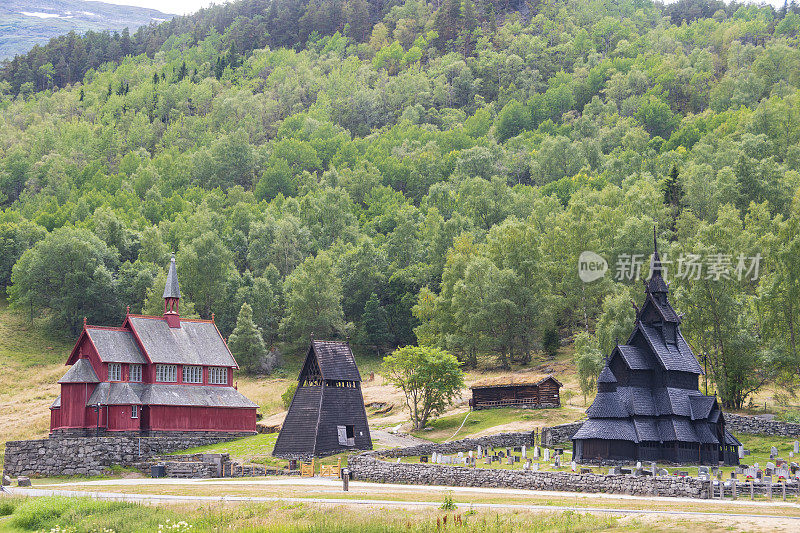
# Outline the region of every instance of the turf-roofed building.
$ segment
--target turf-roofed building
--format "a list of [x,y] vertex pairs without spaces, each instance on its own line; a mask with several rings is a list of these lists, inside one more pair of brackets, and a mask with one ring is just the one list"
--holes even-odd
[[361,388],[361,377],[348,342],[313,340],[298,378],[298,384],[272,454],[278,457],[295,458],[321,457],[355,449],[373,449]]
[[715,397],[703,395],[698,388],[699,377],[703,371],[680,331],[681,320],[668,301],[668,287],[663,278],[661,261],[656,247],[654,251],[651,277],[645,284],[646,295],[644,304],[637,311],[634,328],[626,344],[614,347],[598,379],[598,394],[587,412],[588,419],[572,438],[576,461],[660,461],[676,463],[738,464],[738,447],[742,444],[726,430],[724,416]]
[[256,405],[233,387],[233,370],[239,367],[213,321],[179,318],[180,293],[174,256],[170,265],[164,294],[165,305],[164,316],[127,315],[121,327],[109,327],[85,325],[66,363],[72,368],[60,379],[61,394],[51,407],[51,432],[95,434],[102,432],[133,432],[146,435],[162,432],[204,432],[215,431],[256,433]]

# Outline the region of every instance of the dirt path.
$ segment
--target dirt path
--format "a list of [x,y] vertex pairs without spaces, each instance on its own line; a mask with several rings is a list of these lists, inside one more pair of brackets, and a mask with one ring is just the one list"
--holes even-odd
[[408,434],[396,433],[390,433],[389,431],[380,429],[370,429],[370,433],[373,440],[377,442],[377,444],[391,448],[400,447],[407,447],[419,444],[429,443],[431,442]]

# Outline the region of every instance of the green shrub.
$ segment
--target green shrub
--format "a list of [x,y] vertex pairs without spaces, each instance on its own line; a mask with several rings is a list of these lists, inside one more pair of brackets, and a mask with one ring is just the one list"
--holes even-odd
[[0,517],[12,515],[14,511],[16,506],[13,500],[4,499],[0,501]]
[[298,383],[294,382],[289,385],[287,389],[281,396],[284,407],[288,410],[290,406],[295,392],[297,388],[297,384]]

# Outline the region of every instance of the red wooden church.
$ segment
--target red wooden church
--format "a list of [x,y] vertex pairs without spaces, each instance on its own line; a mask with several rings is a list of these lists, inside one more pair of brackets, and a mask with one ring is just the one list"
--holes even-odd
[[61,394],[51,406],[51,432],[93,435],[104,432],[133,432],[146,435],[161,432],[178,431],[255,432],[257,405],[239,393],[233,385],[233,372],[238,366],[213,320],[181,319],[179,315],[180,293],[174,256],[169,268],[164,295],[164,316],[127,315],[121,327],[85,326],[66,364],[72,367],[60,380]]

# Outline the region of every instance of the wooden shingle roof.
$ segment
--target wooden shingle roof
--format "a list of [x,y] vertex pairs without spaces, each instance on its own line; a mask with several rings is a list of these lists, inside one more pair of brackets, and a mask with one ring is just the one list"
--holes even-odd
[[323,379],[337,381],[361,381],[361,377],[351,349],[348,342],[313,340],[309,349],[316,357]]

